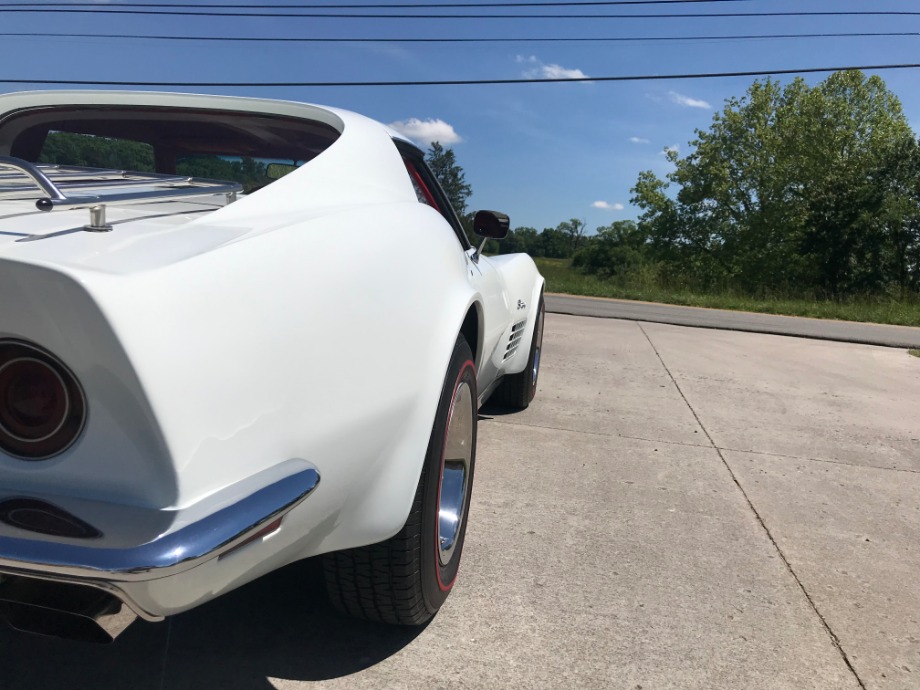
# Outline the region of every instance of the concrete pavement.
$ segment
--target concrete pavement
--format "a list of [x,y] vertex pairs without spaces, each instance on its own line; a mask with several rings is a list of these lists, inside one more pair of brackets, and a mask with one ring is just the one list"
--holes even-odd
[[527,411],[511,414],[495,408],[483,410],[473,507],[459,583],[441,613],[423,630],[396,629],[343,619],[328,610],[315,562],[296,565],[165,623],[132,627],[112,647],[102,648],[22,636],[0,629],[0,687],[21,690],[59,688],[201,689],[408,688],[523,688],[876,689],[920,689],[920,453],[920,360],[887,348],[549,314],[546,323],[544,362],[538,397]]

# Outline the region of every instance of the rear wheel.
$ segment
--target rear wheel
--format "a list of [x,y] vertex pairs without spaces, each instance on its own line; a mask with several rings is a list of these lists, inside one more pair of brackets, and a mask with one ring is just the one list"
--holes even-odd
[[536,319],[527,366],[523,371],[517,374],[506,375],[492,397],[492,401],[502,406],[517,409],[526,409],[535,396],[540,366],[545,312],[544,300],[541,293],[536,315]]
[[452,589],[458,571],[464,540],[474,472],[478,408],[475,367],[469,346],[461,335],[455,345],[439,402],[421,476],[409,516],[401,531],[386,541],[359,548],[327,554],[324,558],[326,585],[333,605],[343,613],[369,620],[398,624],[417,625],[427,622],[439,609]]

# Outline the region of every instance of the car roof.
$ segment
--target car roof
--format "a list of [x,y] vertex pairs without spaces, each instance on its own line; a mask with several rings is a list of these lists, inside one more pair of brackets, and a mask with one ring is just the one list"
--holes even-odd
[[365,116],[344,109],[288,100],[248,97],[169,92],[104,90],[45,90],[17,92],[0,95],[0,123],[10,115],[25,109],[71,105],[104,106],[172,107],[195,109],[214,109],[275,115],[305,119],[326,124],[342,132],[346,126],[357,127],[381,127],[391,138],[415,145],[412,141],[390,127]]

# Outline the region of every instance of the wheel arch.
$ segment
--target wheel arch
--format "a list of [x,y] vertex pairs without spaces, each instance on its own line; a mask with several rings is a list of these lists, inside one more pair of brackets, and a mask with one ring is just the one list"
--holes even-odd
[[466,340],[474,354],[474,361],[478,370],[480,366],[483,346],[482,337],[482,323],[483,319],[482,306],[480,302],[476,301],[469,306],[461,325],[459,334],[463,336]]

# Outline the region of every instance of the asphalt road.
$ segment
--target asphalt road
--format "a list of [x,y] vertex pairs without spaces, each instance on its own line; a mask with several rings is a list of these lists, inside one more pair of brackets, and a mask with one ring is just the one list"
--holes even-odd
[[920,328],[783,316],[622,300],[554,294],[546,294],[546,307],[549,312],[563,314],[618,319],[698,327],[762,333],[905,348],[920,348]]
[[920,360],[896,349],[755,334],[550,314],[546,321],[544,360],[537,400],[523,413],[483,409],[470,525],[458,585],[437,618],[421,630],[365,624],[337,616],[327,607],[315,562],[297,564],[161,624],[135,624],[108,648],[25,636],[0,628],[0,689],[232,690],[530,688],[757,690],[906,690],[920,688],[920,426]]

